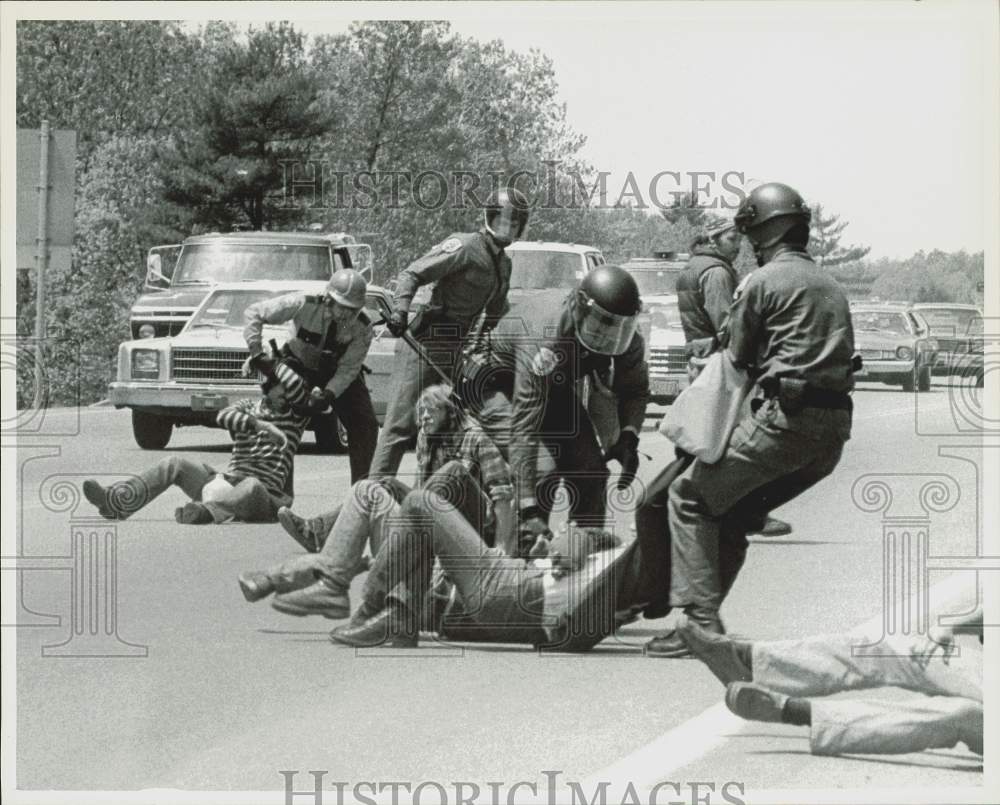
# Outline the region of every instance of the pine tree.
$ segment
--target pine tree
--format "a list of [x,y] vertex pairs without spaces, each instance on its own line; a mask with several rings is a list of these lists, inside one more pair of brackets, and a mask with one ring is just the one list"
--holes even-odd
[[811,229],[808,250],[819,266],[830,267],[861,260],[869,253],[871,247],[854,245],[847,247],[841,246],[841,236],[848,223],[840,220],[840,215],[825,215],[821,204],[817,204],[812,207]]

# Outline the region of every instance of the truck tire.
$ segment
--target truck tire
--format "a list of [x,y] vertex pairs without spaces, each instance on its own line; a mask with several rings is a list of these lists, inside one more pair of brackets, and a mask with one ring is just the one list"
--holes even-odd
[[315,439],[318,450],[325,454],[342,454],[348,450],[348,439],[346,430],[340,422],[335,413],[317,417],[313,420]]
[[151,450],[164,449],[169,442],[172,433],[173,423],[170,419],[154,414],[132,410],[132,425],[135,441],[141,449]]
[[930,367],[925,367],[920,370],[917,380],[917,392],[929,392],[931,387],[931,371]]

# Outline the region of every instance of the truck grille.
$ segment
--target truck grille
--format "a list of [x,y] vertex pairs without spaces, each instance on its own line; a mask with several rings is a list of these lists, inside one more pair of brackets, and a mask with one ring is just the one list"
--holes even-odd
[[209,382],[224,381],[228,383],[245,383],[249,385],[260,381],[253,378],[243,378],[240,369],[249,355],[249,350],[228,350],[181,348],[176,348],[171,351],[171,379],[198,382]]
[[650,349],[649,364],[650,376],[661,376],[669,374],[686,373],[687,369],[687,363],[686,348],[678,346],[667,348],[654,348]]

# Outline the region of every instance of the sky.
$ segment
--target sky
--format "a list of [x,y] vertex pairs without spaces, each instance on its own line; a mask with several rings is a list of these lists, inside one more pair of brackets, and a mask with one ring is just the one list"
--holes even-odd
[[692,172],[714,172],[707,189],[731,204],[735,196],[721,190],[721,177],[728,172],[742,173],[744,185],[781,180],[850,223],[844,242],[870,245],[872,257],[906,257],[919,250],[992,250],[998,239],[998,11],[993,0],[868,0],[864,2],[762,2],[520,3],[495,1],[471,3],[114,4],[104,16],[221,19],[291,19],[310,34],[343,32],[353,18],[446,18],[459,34],[482,40],[499,39],[512,50],[539,49],[551,58],[570,125],[588,138],[581,155],[597,169],[610,172],[608,194],[617,198],[631,172],[645,201],[652,203],[651,179],[663,170],[680,174],[681,182],[664,175],[654,187],[668,201],[670,191],[688,189]]

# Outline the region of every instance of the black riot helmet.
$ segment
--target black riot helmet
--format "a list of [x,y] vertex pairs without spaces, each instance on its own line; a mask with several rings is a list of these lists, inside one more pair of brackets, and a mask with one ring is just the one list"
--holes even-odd
[[753,190],[741,205],[734,219],[737,227],[752,243],[757,252],[772,247],[781,242],[792,239],[787,236],[794,230],[799,234],[804,230],[804,240],[801,236],[795,239],[803,242],[799,244],[804,246],[808,239],[808,228],[811,218],[811,211],[799,193],[788,185],[774,182],[761,185]]
[[530,208],[527,198],[515,188],[506,188],[493,192],[484,209],[484,226],[497,244],[504,247],[509,245],[523,236],[527,226]]
[[634,278],[624,269],[616,265],[603,265],[591,271],[582,279],[576,292],[574,311],[577,337],[586,348],[595,353],[607,355],[619,355],[625,352],[632,340],[638,327],[638,318],[642,305],[638,286]]

